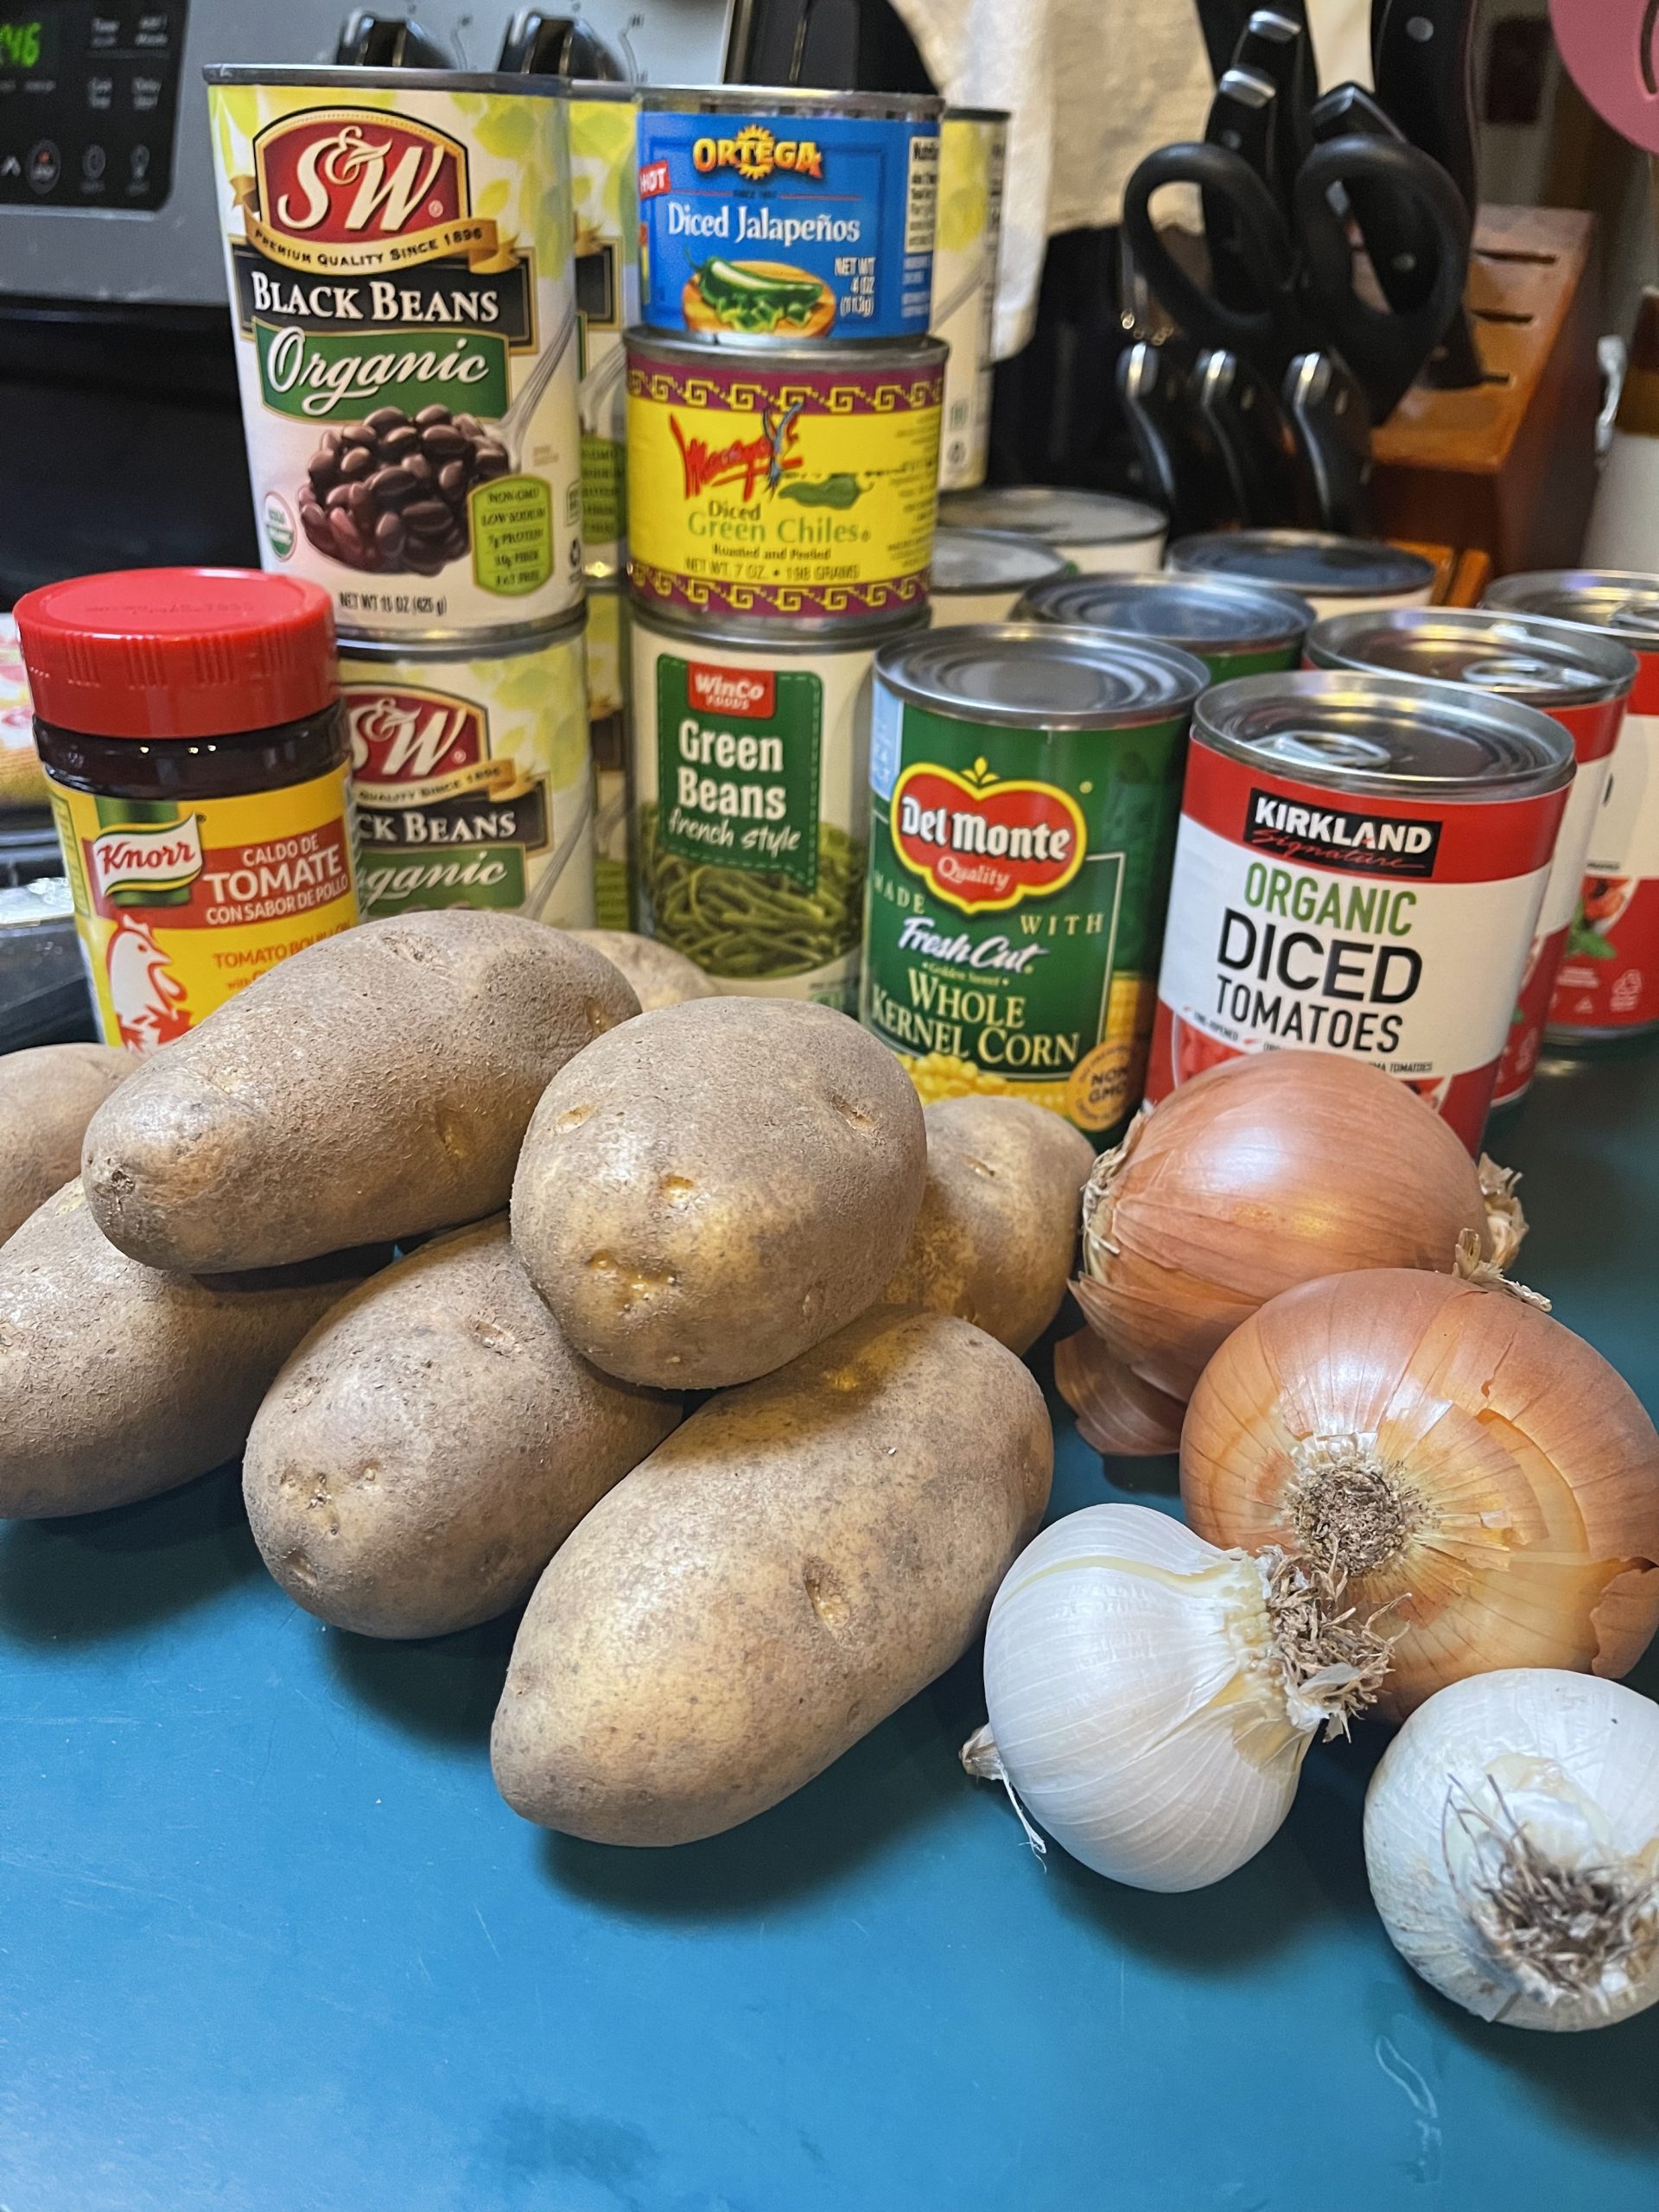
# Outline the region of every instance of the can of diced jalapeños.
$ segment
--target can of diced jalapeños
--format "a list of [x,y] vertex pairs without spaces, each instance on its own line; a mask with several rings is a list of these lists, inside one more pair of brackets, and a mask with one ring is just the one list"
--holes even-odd
[[877,652],[871,738],[871,847],[861,1017],[902,1058],[924,1100],[978,1093],[1022,1097],[1062,1114],[1098,1142],[1109,1142],[1140,1102],[1191,711],[1208,679],[1202,662],[1163,644],[1048,624],[948,627],[887,645]]
[[645,321],[655,329],[735,344],[916,338],[929,328],[942,103],[934,97],[741,86],[643,91],[637,137]]
[[830,637],[772,622],[689,621],[638,606],[632,611],[634,845],[640,928],[688,957],[725,991],[806,998],[854,1011],[864,900],[873,655],[879,645],[924,625],[921,609]]
[[699,613],[846,625],[923,606],[933,537],[944,346],[934,338],[877,346],[805,345],[741,353],[638,329],[627,333],[630,575],[642,601]]
[[341,634],[442,639],[511,630],[565,615],[581,601],[582,546],[567,88],[550,79],[427,70],[235,67],[208,69],[209,105],[246,444],[264,566],[309,577],[330,592]]
[[1290,592],[1210,576],[1159,574],[1071,575],[1027,588],[1014,617],[1159,639],[1204,660],[1212,682],[1294,667],[1314,616],[1308,604]]

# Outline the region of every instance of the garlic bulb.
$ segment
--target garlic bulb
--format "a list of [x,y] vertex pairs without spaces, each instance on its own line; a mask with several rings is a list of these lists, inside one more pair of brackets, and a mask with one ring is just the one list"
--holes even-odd
[[1371,1892],[1392,1941],[1410,1965],[1442,1993],[1487,2021],[1566,2031],[1608,2024],[1659,2001],[1659,1707],[1621,1685],[1553,1669],[1516,1669],[1474,1676],[1440,1691],[1408,1720],[1376,1770],[1366,1801],[1363,1839]]
[[1636,1395],[1598,1352],[1549,1316],[1503,1288],[1414,1270],[1348,1273],[1299,1287],[1261,1307],[1216,1352],[1191,1400],[1181,1443],[1181,1491],[1191,1525],[1208,1541],[1256,1552],[1273,1546],[1342,1583],[1362,1611],[1386,1616],[1394,1642],[1377,1711],[1398,1719],[1444,1685],[1474,1673],[1518,1666],[1571,1669],[1617,1678],[1633,1667],[1659,1624],[1659,1438]]
[[1363,1624],[1320,1598],[1286,1561],[1220,1551],[1167,1516],[1140,1506],[1106,1504],[1076,1512],[1046,1529],[1014,1562],[991,1608],[984,1657],[988,1723],[963,1747],[963,1764],[976,1777],[1003,1782],[1015,1800],[1071,1854],[1095,1871],[1142,1889],[1174,1892],[1205,1886],[1236,1869],[1270,1840],[1291,1807],[1306,1747],[1321,1724],[1344,1728],[1347,1710],[1364,1702],[1387,1649]]

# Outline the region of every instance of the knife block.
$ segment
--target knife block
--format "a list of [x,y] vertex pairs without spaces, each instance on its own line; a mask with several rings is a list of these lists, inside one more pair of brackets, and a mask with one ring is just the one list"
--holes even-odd
[[1373,483],[1380,534],[1396,539],[1430,541],[1487,555],[1494,574],[1573,565],[1578,558],[1596,484],[1594,436],[1599,400],[1593,254],[1595,217],[1578,211],[1485,206],[1476,223],[1465,297],[1485,381],[1462,391],[1414,385],[1373,435]]

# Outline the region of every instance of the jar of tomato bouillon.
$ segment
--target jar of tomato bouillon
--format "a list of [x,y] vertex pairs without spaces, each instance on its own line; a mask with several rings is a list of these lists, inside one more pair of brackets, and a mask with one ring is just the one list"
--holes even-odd
[[237,569],[152,569],[92,575],[42,587],[19,601],[15,613],[34,697],[37,736],[105,1041],[148,1048],[180,1035],[281,959],[359,920],[349,822],[348,745],[339,700],[333,618],[327,594],[305,580]]

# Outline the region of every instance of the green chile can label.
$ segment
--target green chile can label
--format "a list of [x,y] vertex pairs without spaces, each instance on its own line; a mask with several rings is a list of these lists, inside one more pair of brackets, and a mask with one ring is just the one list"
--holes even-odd
[[469,906],[524,913],[558,927],[590,927],[595,920],[592,776],[581,626],[563,625],[518,649],[472,657],[346,645],[341,651],[342,699],[350,742],[361,901],[365,919],[431,908]]
[[815,644],[796,652],[729,639],[718,630],[672,629],[635,610],[632,618],[636,887],[642,929],[691,958],[715,982],[735,993],[810,998],[851,1012],[855,1002],[864,876],[872,645]]
[[209,71],[210,109],[246,443],[264,566],[305,574],[330,591],[341,631],[385,638],[503,632],[559,616],[580,602],[582,571],[581,449],[568,101],[512,79],[391,71],[237,68]]
[[871,846],[861,1017],[903,1060],[925,1102],[974,1092],[1021,1097],[1060,1113],[1097,1141],[1110,1141],[1139,1102],[1155,1001],[1157,960],[1179,810],[1187,715],[1100,729],[1024,729],[931,711],[889,690],[877,674],[873,718]]

